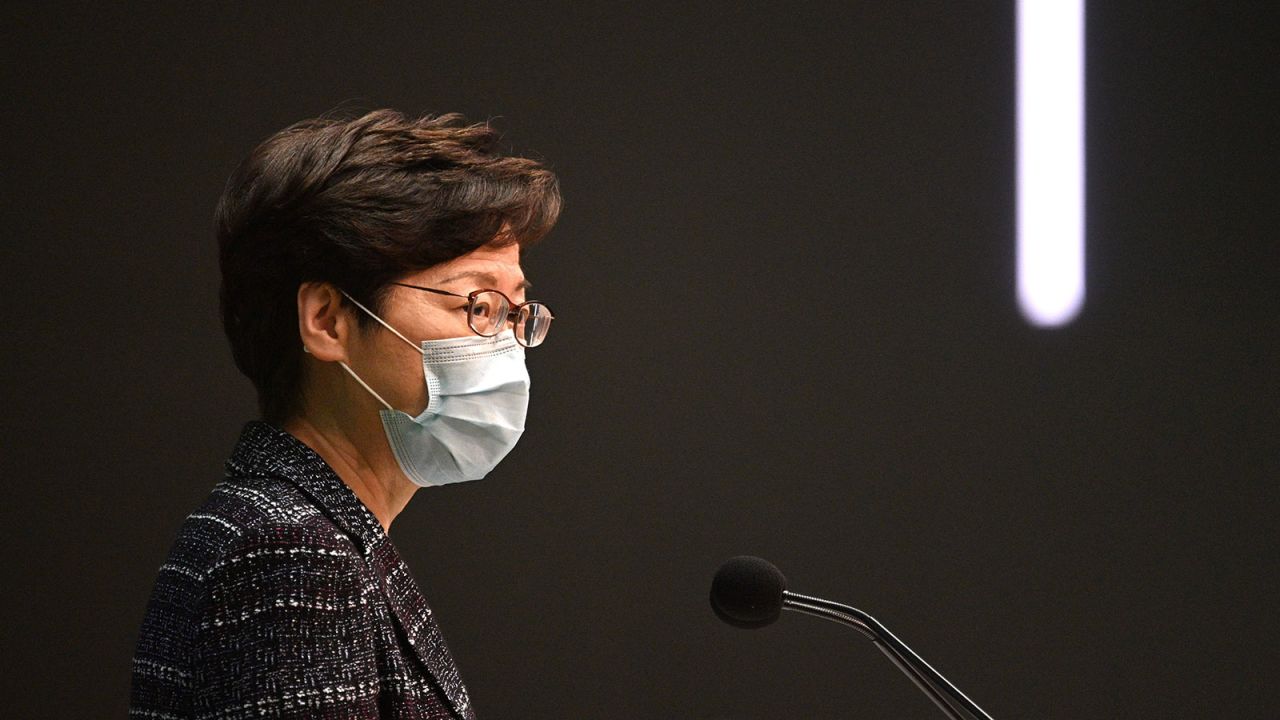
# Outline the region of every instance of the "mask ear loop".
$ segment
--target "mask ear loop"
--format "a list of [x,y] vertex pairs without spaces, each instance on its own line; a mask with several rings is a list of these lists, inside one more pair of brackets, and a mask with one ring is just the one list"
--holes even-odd
[[[354,379],[365,389],[383,405],[389,410],[394,411],[394,408],[388,403],[375,391],[366,383],[343,361],[338,361],[339,365]],[[304,353],[311,354],[309,348],[305,346],[303,348]]]
[[384,406],[389,410],[394,411],[394,408],[388,403],[364,381],[343,361],[338,361],[340,366],[355,380]]

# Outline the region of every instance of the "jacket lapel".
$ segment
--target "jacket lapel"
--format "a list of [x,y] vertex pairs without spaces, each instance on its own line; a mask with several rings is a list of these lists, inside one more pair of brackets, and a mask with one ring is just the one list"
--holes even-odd
[[280,477],[292,482],[328,517],[351,538],[375,572],[393,615],[413,652],[451,705],[455,715],[466,720],[474,720],[474,712],[454,661],[432,612],[403,560],[375,517],[353,492],[312,449],[286,432],[264,422],[252,422],[246,425],[235,451],[227,463],[228,471],[241,476]]
[[439,626],[410,572],[392,543],[388,540],[375,548],[372,559],[383,584],[383,588],[393,613],[410,647],[441,689],[458,717],[474,720],[474,713],[466,690]]

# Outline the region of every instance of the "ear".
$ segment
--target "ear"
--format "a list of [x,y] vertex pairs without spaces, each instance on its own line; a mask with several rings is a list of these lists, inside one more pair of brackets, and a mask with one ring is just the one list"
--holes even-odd
[[316,359],[323,362],[347,361],[347,342],[355,328],[354,321],[349,312],[342,304],[342,296],[339,290],[328,282],[304,282],[299,286],[297,296],[297,309],[300,339],[305,350]]

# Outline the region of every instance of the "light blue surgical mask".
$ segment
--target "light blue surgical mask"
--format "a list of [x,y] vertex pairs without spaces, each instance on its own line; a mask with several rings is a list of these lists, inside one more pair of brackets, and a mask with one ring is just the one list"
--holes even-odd
[[402,472],[414,483],[424,487],[482,479],[512,450],[523,432],[528,405],[530,380],[525,364],[524,349],[509,331],[492,337],[472,336],[414,343],[348,295],[354,304],[422,354],[424,376],[428,394],[428,406],[416,417],[393,408],[343,361],[339,364],[386,409],[379,411],[389,443]]

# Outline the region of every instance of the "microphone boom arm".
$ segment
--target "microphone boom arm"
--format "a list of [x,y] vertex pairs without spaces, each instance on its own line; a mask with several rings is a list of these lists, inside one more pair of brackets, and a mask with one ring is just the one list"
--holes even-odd
[[882,625],[863,611],[837,603],[784,590],[782,609],[826,619],[855,629],[869,639],[941,709],[951,720],[992,720],[990,716]]

